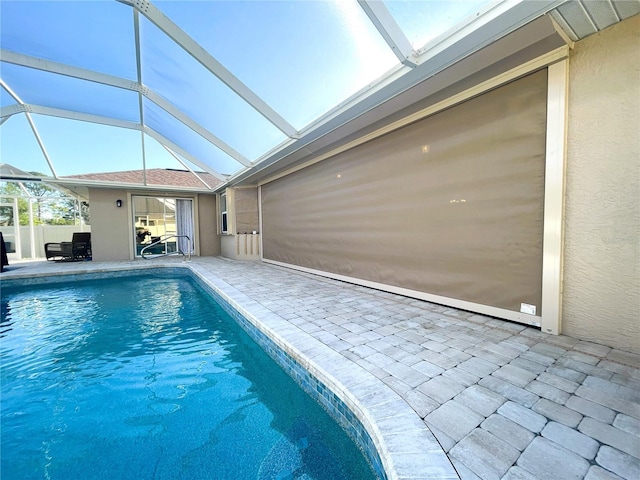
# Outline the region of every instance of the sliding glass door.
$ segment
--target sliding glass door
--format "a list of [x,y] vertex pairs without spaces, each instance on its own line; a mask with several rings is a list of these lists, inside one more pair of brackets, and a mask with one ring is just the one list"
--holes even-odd
[[185,254],[194,253],[194,217],[193,200],[181,198],[144,196],[132,196],[134,226],[133,224],[133,234],[136,247],[136,256],[140,256],[143,250],[145,255],[162,255],[180,252]]

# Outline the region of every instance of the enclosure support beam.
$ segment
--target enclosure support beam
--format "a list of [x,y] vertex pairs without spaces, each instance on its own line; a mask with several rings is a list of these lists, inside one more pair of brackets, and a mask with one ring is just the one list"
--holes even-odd
[[123,0],[117,0],[137,10],[167,35],[189,54],[257,111],[287,136],[296,137],[296,129],[281,116],[254,92],[237,78],[192,38],[165,15],[149,1]]
[[168,147],[188,160],[193,164],[198,166],[223,182],[227,180],[226,176],[214,170],[209,166],[205,164],[177,145],[165,137],[149,127],[142,127],[145,133],[158,141],[162,145]]
[[[0,54],[5,62],[71,77],[137,92],[140,96],[140,125],[144,125],[142,96],[146,97],[159,107],[221,150],[243,166],[250,166],[251,162],[247,158],[189,117],[162,97],[141,83],[81,68],[32,57],[23,54],[19,54],[5,50],[0,50]],[[10,111],[5,107],[2,111],[3,116],[12,114],[17,112]],[[83,121],[92,121],[88,118]],[[73,118],[67,116],[63,118]],[[108,124],[104,122],[97,123]]]
[[415,67],[417,63],[414,57],[414,51],[408,39],[391,14],[383,2],[379,1],[363,0],[358,0],[358,2],[378,31],[392,50],[396,57],[405,65],[411,67]]
[[16,102],[25,108],[25,116],[48,165],[54,177],[54,178],[58,178],[57,174],[40,136],[38,131],[25,104],[19,96],[8,86],[4,80],[0,79],[0,84],[10,95]]

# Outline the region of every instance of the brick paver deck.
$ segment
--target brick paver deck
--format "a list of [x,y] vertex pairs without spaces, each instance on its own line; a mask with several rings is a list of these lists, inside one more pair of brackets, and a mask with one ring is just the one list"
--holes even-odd
[[[394,391],[435,437],[456,471],[440,464],[427,469],[423,460],[432,456],[436,463],[441,461],[431,445],[393,446],[402,436],[386,436],[396,478],[455,478],[456,473],[461,479],[640,479],[640,356],[564,335],[552,336],[527,326],[260,263],[232,261],[220,258],[194,258],[189,267],[228,291],[238,305],[250,304],[247,309],[280,320],[276,327],[288,335],[294,330],[321,342],[332,354],[357,365],[376,378],[380,386]],[[0,279],[165,264],[167,260],[145,262],[23,263],[10,266]],[[371,414],[382,430],[394,420],[393,402],[388,402]],[[317,355],[319,368],[331,371],[331,362],[321,363],[326,353]]]

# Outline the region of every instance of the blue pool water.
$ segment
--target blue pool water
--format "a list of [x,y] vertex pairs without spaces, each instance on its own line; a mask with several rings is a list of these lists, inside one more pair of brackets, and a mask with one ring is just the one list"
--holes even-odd
[[240,328],[216,302],[188,278],[142,276],[24,288],[3,288],[1,294],[2,320],[0,327],[1,387],[1,479],[312,479],[351,480],[376,478],[365,457],[339,426]]

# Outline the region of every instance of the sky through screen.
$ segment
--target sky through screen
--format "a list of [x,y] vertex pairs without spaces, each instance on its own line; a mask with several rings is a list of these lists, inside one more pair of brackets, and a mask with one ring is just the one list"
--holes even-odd
[[[16,94],[18,101],[2,88],[2,107],[8,108],[19,103],[59,109],[50,116],[39,110],[31,116],[58,176],[142,168],[142,146],[141,121],[170,144],[182,148],[182,160],[197,172],[207,168],[221,174],[232,174],[289,139],[285,134],[178,45],[152,21],[139,14],[141,84],[167,103],[161,106],[138,94],[138,87],[127,87],[137,82],[134,11],[129,5],[111,0],[41,1],[1,0],[1,49],[71,68],[70,77],[4,61],[0,63],[1,80]],[[356,1],[291,1],[193,1],[155,0],[152,5],[201,46],[221,66],[298,131],[303,131],[320,117],[401,65],[399,60]],[[414,46],[433,37],[479,9],[483,1],[385,1],[394,18]],[[52,174],[23,113],[7,116],[0,127],[0,153],[3,161],[24,170]],[[155,139],[145,135],[146,167],[183,168]],[[133,129],[61,118],[69,111],[126,121]],[[191,130],[194,125],[204,130],[209,139]],[[179,119],[166,111],[166,105],[183,116]]]

